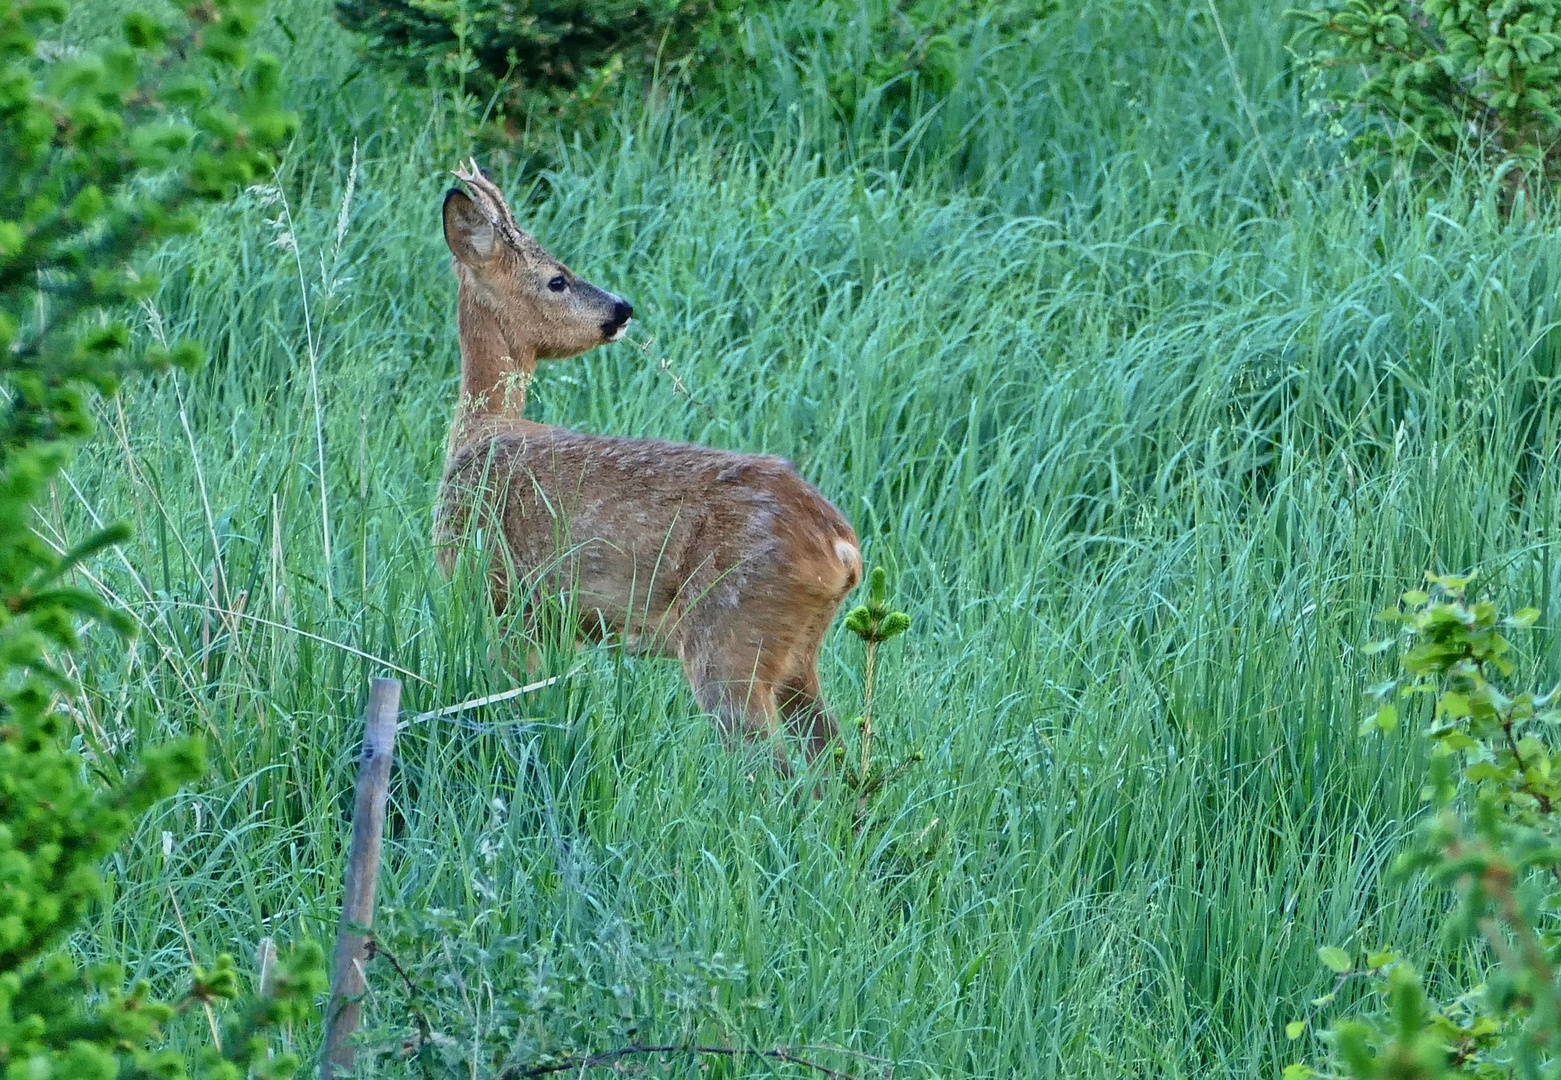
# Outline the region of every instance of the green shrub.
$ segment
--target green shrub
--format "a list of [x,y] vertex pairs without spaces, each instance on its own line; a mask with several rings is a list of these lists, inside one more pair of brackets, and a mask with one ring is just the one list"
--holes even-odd
[[[1458,896],[1447,930],[1449,945],[1475,948],[1475,955],[1490,964],[1484,982],[1433,1000],[1412,962],[1385,948],[1356,957],[1336,946],[1318,952],[1338,982],[1317,1004],[1327,1005],[1347,982],[1363,977],[1372,988],[1363,1015],[1339,1022],[1328,1035],[1331,1064],[1321,1071],[1301,1062],[1285,1069],[1286,1080],[1322,1075],[1399,1078],[1553,1076],[1561,1069],[1561,926],[1555,914],[1561,906],[1561,759],[1554,730],[1561,717],[1561,687],[1543,695],[1502,689],[1515,668],[1505,633],[1533,626],[1540,613],[1530,607],[1503,618],[1494,602],[1465,599],[1472,577],[1429,576],[1429,590],[1413,590],[1379,617],[1401,627],[1398,636],[1376,643],[1377,650],[1400,648],[1402,675],[1369,689],[1375,705],[1365,725],[1368,730],[1394,731],[1407,704],[1427,695],[1436,699],[1423,732],[1432,742],[1432,766],[1425,792],[1436,808],[1395,868],[1398,875],[1418,875]],[[1298,1038],[1306,1023],[1295,1020],[1287,1033]]]
[[[69,448],[89,431],[88,394],[111,393],[127,373],[198,358],[193,345],[137,353],[119,312],[157,287],[128,260],[164,236],[193,226],[190,205],[226,194],[261,175],[295,123],[278,108],[278,63],[245,47],[260,10],[258,0],[207,0],[179,27],[134,10],[124,20],[124,42],[93,51],[56,46],[45,60],[36,39],[66,16],[60,0],[0,0],[0,353],[0,1065],[9,1075],[106,1080],[119,1074],[178,1077],[186,1068],[179,1055],[151,1048],[175,1006],[153,1001],[144,983],[124,992],[124,971],[108,966],[81,971],[58,947],[100,891],[97,866],[152,803],[201,772],[203,752],[193,739],[146,753],[134,778],[106,789],[91,782],[79,756],[67,751],[70,685],[54,661],[78,644],[78,622],[89,617],[126,630],[124,617],[66,580],[73,565],[125,536],[123,527],[105,528],[66,553],[52,550],[31,529],[33,509],[67,459]],[[226,1080],[242,1073],[283,1076],[297,1065],[291,1056],[267,1057],[264,1028],[299,1015],[320,985],[318,950],[309,949],[281,965],[275,993],[232,1017],[224,1042],[200,1056],[201,1073]],[[235,997],[238,977],[226,955],[209,970],[197,970],[185,1003]]]
[[364,35],[363,52],[367,58],[401,73],[416,84],[456,88],[487,106],[518,116],[537,111],[577,111],[592,106],[624,72],[643,73],[659,58],[668,63],[692,49],[702,30],[736,6],[738,0],[336,0],[336,18],[349,29]]
[[463,110],[491,121],[482,131],[517,136],[527,118],[544,113],[572,128],[588,126],[617,84],[646,78],[653,68],[679,73],[694,91],[723,111],[742,113],[757,69],[761,85],[796,75],[821,82],[833,120],[899,128],[949,94],[966,71],[980,66],[981,56],[1015,43],[1057,7],[1055,0],[867,0],[841,4],[787,4],[777,0],[618,0],[588,4],[578,0],[335,0],[338,21],[363,36],[363,56],[410,78],[416,84],[456,90],[464,96]]
[[1338,100],[1363,111],[1370,120],[1359,137],[1367,149],[1404,155],[1421,163],[1445,163],[1471,152],[1491,167],[1515,163],[1507,181],[1514,193],[1525,188],[1529,174],[1552,180],[1561,175],[1561,51],[1561,1],[1544,0],[1318,0],[1311,7],[1290,13],[1302,22],[1296,42],[1314,64],[1363,74]]

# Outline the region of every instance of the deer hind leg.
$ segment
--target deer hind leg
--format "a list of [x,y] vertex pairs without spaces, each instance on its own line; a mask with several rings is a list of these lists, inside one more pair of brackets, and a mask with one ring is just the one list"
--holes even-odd
[[685,662],[684,667],[696,701],[702,709],[714,717],[717,728],[730,747],[744,741],[769,743],[777,772],[783,776],[791,776],[792,768],[784,747],[777,737],[777,685],[752,663],[747,673],[712,671],[712,665],[696,660]]
[[745,680],[711,680],[694,684],[696,700],[704,710],[713,715],[723,736],[732,741],[742,738],[766,738],[775,734],[776,690],[774,685],[758,678]]
[[777,693],[780,716],[789,731],[802,742],[807,760],[811,763],[820,755],[828,752],[839,737],[838,723],[822,696],[817,666],[822,643],[841,601],[835,599],[817,603],[812,617],[787,658],[787,674],[779,681]]
[[816,660],[810,658],[808,663],[791,674],[780,685],[777,691],[779,714],[788,731],[802,741],[806,758],[810,764],[828,750],[838,737],[838,724],[823,699],[816,668]]

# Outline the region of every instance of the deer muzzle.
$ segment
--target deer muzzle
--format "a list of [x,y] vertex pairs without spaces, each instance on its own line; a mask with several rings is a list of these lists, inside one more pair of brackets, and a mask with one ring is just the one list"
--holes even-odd
[[634,313],[632,306],[621,300],[617,300],[614,305],[611,317],[603,323],[601,328],[605,341],[610,343],[621,340]]

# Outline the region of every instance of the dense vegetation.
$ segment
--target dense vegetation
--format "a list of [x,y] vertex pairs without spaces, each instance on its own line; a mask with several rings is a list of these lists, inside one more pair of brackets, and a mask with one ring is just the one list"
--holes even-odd
[[[399,1057],[416,1027],[395,974],[377,976],[367,1060],[384,1072],[689,1034],[743,1046],[826,1044],[893,1059],[904,1076],[1250,1076],[1316,1051],[1283,1030],[1334,984],[1315,948],[1394,946],[1423,958],[1427,985],[1465,981],[1479,957],[1446,948],[1437,933],[1445,897],[1381,876],[1421,804],[1422,740],[1360,737],[1361,685],[1390,666],[1362,652],[1372,616],[1429,568],[1476,567],[1499,597],[1541,609],[1517,678],[1537,687],[1558,671],[1554,382],[1561,215],[1541,197],[1510,217],[1508,189],[1477,170],[1428,181],[1362,169],[1351,155],[1354,118],[1318,108],[1316,73],[1291,68],[1276,1],[1091,0],[1016,26],[976,17],[947,32],[937,76],[909,91],[872,68],[878,5],[775,4],[745,19],[697,93],[627,84],[600,129],[552,137],[542,173],[489,159],[540,238],[587,277],[630,298],[641,316],[628,343],[541,371],[530,415],[595,431],[660,436],[789,455],[856,522],[869,564],[887,565],[913,628],[878,656],[875,759],[924,758],[884,791],[860,832],[855,798],[802,799],[718,742],[672,666],[597,650],[549,655],[554,685],[503,706],[410,724],[400,736],[382,895],[395,909],[386,938],[438,1029],[433,1054]],[[97,439],[57,484],[37,527],[62,548],[117,516],[133,521],[136,539],[83,570],[139,623],[134,644],[94,635],[81,665],[80,744],[89,761],[119,763],[172,734],[205,733],[217,778],[167,804],[108,865],[113,890],[75,946],[171,986],[189,963],[170,897],[177,897],[198,952],[332,925],[356,732],[368,674],[401,673],[412,709],[429,710],[510,686],[470,583],[440,581],[429,552],[429,511],[454,394],[453,291],[436,208],[474,119],[376,72],[319,4],[279,2],[266,29],[303,125],[281,168],[165,251],[141,334],[196,337],[211,355],[201,372],[134,387],[104,407]],[[825,689],[848,717],[860,708],[861,643],[842,629],[824,656]],[[98,8],[84,4],[61,33],[60,48],[98,33]]]
[[625,69],[640,76],[659,61],[676,62],[704,35],[719,32],[721,8],[735,6],[703,0],[537,0],[521,5],[505,0],[336,0],[335,13],[342,25],[359,34],[363,58],[425,86],[477,97],[490,117],[518,113],[512,120],[524,121],[530,109],[556,109],[573,97],[575,104],[598,101],[608,82]]
[[1555,179],[1561,69],[1557,17],[1561,9],[1553,0],[1482,4],[1427,0],[1323,0],[1294,13],[1302,29],[1296,36],[1307,62],[1326,68],[1357,68],[1362,76],[1350,87],[1349,101],[1379,121],[1366,126],[1361,139],[1363,146],[1391,150],[1396,164],[1436,170],[1473,156],[1504,176],[1516,196],[1534,174]]
[[271,167],[295,120],[278,106],[278,60],[248,48],[258,15],[255,0],[216,0],[173,22],[133,9],[107,43],[39,53],[38,38],[56,33],[67,12],[64,3],[0,1],[0,384],[0,1065],[8,1075],[69,1080],[185,1077],[190,1063],[180,1049],[161,1046],[161,1026],[181,1009],[200,1006],[210,1019],[210,1040],[195,1058],[196,1075],[214,1080],[286,1080],[299,1066],[296,1053],[274,1054],[267,1037],[276,1026],[309,1016],[322,979],[318,946],[270,967],[267,990],[227,1017],[220,1032],[211,1007],[239,996],[240,981],[229,953],[204,968],[192,954],[180,993],[161,1001],[145,978],[128,981],[125,966],[113,961],[83,965],[61,948],[104,892],[100,864],[154,803],[203,771],[203,741],[191,732],[112,762],[96,757],[90,772],[72,735],[77,687],[69,677],[83,619],[123,633],[130,621],[95,593],[69,584],[72,569],[125,537],[124,524],[99,525],[64,548],[53,545],[34,528],[34,513],[89,430],[89,391],[112,395],[122,376],[199,357],[194,342],[135,342],[116,314],[157,294],[157,280],[133,264],[134,256],[198,224],[191,207],[231,193]]

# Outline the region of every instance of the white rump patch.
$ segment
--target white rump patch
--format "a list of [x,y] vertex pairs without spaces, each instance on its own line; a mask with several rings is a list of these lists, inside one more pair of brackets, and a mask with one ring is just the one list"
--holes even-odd
[[860,577],[861,567],[860,554],[858,548],[848,541],[842,539],[835,542],[834,550],[838,560],[847,568],[853,572],[853,576]]

